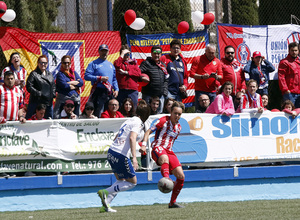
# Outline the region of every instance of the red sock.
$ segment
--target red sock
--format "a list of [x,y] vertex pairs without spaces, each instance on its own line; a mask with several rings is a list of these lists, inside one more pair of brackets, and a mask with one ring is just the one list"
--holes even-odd
[[176,201],[177,197],[179,194],[184,184],[184,179],[176,179],[176,181],[173,189],[171,198],[170,203],[172,206]]
[[169,164],[167,163],[165,163],[161,165],[161,173],[163,177],[165,177],[169,178]]

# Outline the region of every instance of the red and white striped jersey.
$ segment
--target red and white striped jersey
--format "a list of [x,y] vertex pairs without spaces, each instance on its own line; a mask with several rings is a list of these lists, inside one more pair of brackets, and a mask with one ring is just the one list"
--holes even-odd
[[19,87],[14,86],[13,88],[10,88],[4,85],[0,85],[0,116],[2,116],[8,121],[14,121],[18,120],[18,113],[19,109],[23,107],[23,94]]
[[0,82],[4,83],[4,74],[6,71],[10,71],[14,73],[14,75],[15,79],[24,80],[24,82],[25,82],[27,74],[27,72],[25,68],[23,67],[19,67],[21,68],[20,71],[15,70],[13,67],[7,66],[9,67],[4,68],[1,74],[0,78]]
[[257,108],[263,106],[262,101],[260,94],[256,93],[254,97],[249,94],[249,92],[247,92],[242,96],[240,106],[240,110],[246,109]]
[[159,146],[160,146],[170,151],[172,151],[172,147],[174,142],[177,138],[181,130],[181,125],[178,123],[174,125],[172,123],[170,119],[170,116],[165,116],[161,118],[153,125],[152,125],[150,129],[151,129],[153,133],[155,130],[155,139],[152,143],[152,147]]

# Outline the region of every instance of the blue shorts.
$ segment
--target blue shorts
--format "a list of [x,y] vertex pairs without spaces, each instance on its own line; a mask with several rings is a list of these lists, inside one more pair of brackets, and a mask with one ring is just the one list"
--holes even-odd
[[109,148],[107,155],[108,162],[109,162],[112,169],[113,173],[116,173],[118,175],[119,179],[125,179],[132,178],[136,175],[130,159],[125,156],[110,149]]

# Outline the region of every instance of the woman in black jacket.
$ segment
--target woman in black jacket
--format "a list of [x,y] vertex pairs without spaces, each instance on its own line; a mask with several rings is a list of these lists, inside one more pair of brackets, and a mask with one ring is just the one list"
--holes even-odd
[[27,80],[26,87],[27,91],[30,93],[30,97],[28,106],[27,110],[26,119],[30,118],[35,112],[36,106],[40,104],[45,104],[47,107],[44,118],[48,119],[49,118],[53,118],[53,99],[55,96],[55,82],[52,74],[47,69],[48,63],[48,59],[46,55],[43,55],[38,58],[37,68],[31,72]]

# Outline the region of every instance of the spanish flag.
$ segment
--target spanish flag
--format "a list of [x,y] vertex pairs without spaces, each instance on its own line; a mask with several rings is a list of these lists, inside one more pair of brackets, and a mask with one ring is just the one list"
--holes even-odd
[[[17,28],[7,27],[0,27],[0,45],[4,53],[7,60],[8,60],[12,52],[19,52],[21,55],[21,63],[25,68],[27,70],[28,74],[37,67],[37,60],[40,55],[47,55],[49,61],[48,70],[53,73],[54,78],[60,69],[61,59],[64,55],[70,55],[72,58],[72,67],[82,78],[84,81],[84,74],[86,68],[90,62],[98,58],[98,48],[100,44],[107,44],[109,47],[109,53],[108,60],[112,62],[118,58],[121,45],[120,33],[117,31],[89,32],[90,33],[51,33],[53,34],[31,32]],[[87,81],[81,89],[81,108],[85,105],[91,89],[91,84]]]

